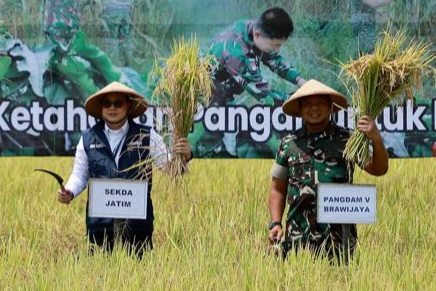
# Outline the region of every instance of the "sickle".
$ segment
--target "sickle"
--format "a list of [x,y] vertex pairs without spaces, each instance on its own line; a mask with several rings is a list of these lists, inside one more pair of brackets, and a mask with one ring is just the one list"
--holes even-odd
[[63,182],[63,178],[59,175],[51,171],[43,169],[35,169],[35,171],[39,171],[44,172],[48,174],[49,174],[55,178],[60,186],[61,189],[64,190]]

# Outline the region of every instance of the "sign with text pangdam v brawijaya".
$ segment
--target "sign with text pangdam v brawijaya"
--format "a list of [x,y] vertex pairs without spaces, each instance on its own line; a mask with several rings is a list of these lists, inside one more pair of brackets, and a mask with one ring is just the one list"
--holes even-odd
[[[340,78],[340,64],[372,52],[378,35],[385,29],[389,20],[396,29],[408,24],[407,34],[416,41],[434,40],[436,33],[429,25],[436,20],[436,11],[412,19],[412,10],[418,13],[436,9],[435,7],[414,7],[414,2],[402,10],[403,1],[386,1],[377,7],[366,6],[361,0],[338,1],[289,1],[284,5],[283,1],[177,0],[163,0],[154,6],[144,0],[104,1],[98,7],[91,1],[31,0],[28,6],[4,5],[0,14],[0,156],[32,156],[73,155],[82,132],[95,124],[96,120],[86,114],[84,107],[85,99],[112,81],[122,82],[143,95],[150,105],[144,115],[137,118],[135,122],[154,127],[164,135],[172,130],[167,126],[168,110],[159,104],[159,96],[152,95],[158,80],[151,78],[153,69],[169,56],[175,41],[184,37],[196,36],[202,56],[213,55],[219,64],[210,72],[213,83],[213,94],[209,104],[199,104],[189,137],[196,158],[274,158],[282,137],[303,125],[301,119],[284,115],[280,106],[297,88],[298,77],[319,80],[347,96],[349,92]],[[414,100],[386,107],[376,121],[391,157],[432,157],[436,149],[436,90],[431,76],[423,76],[422,88],[413,91]],[[269,49],[256,40],[263,20],[279,16],[263,13],[274,6],[282,8],[293,24],[275,31],[264,30],[281,41],[278,47]],[[354,129],[353,109],[349,106],[332,117],[337,124]],[[44,7],[36,12],[29,7]],[[436,51],[433,43],[429,50]]]

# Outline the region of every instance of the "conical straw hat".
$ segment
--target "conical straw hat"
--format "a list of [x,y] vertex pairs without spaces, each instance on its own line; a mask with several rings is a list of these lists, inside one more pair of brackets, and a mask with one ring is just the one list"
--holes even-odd
[[303,98],[308,96],[319,95],[329,96],[331,101],[333,104],[332,109],[332,113],[340,110],[347,107],[347,100],[345,96],[335,90],[324,84],[316,80],[311,79],[298,89],[282,106],[282,110],[285,114],[297,117],[301,117],[301,111],[299,99]]
[[140,94],[134,90],[121,83],[117,82],[112,82],[92,95],[86,100],[85,105],[85,109],[88,114],[96,118],[101,119],[102,117],[101,98],[110,93],[120,93],[124,95],[133,101],[136,101],[129,113],[129,115],[132,119],[141,115],[146,111],[147,107],[147,103],[144,97]]

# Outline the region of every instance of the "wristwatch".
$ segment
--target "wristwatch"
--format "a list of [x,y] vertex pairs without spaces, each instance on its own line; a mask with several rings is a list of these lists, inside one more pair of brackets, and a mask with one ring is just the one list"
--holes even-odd
[[268,229],[270,230],[276,226],[279,225],[281,228],[282,226],[282,225],[281,221],[271,221],[269,224]]

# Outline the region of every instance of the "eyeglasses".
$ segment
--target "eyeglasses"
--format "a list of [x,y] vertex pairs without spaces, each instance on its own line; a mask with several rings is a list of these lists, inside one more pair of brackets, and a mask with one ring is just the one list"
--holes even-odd
[[118,100],[112,101],[106,100],[102,100],[101,102],[101,106],[104,108],[112,108],[110,107],[114,106],[114,108],[121,108],[126,102],[126,100]]

